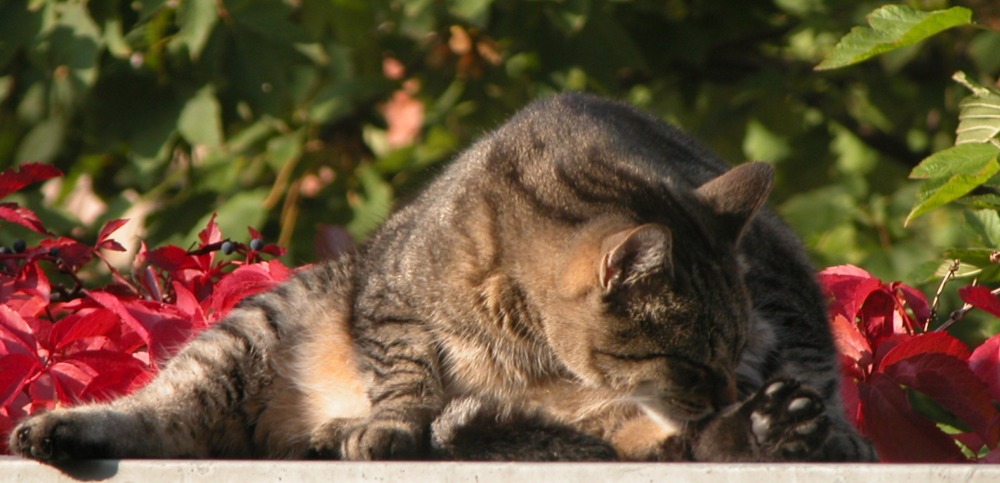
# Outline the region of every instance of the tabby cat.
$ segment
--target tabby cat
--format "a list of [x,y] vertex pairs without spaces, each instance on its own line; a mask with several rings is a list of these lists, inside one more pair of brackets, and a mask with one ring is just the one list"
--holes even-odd
[[560,95],[531,105],[462,154],[413,201],[396,212],[356,253],[299,272],[292,280],[243,302],[226,319],[191,342],[145,389],[112,402],[56,410],[26,419],[11,434],[11,448],[18,454],[48,462],[97,457],[323,457],[362,460],[394,458],[704,460],[709,461],[874,460],[874,450],[846,423],[839,397],[837,363],[820,291],[798,240],[763,206],[773,180],[770,166],[752,162],[727,171],[725,164],[679,131],[623,105],[582,95]]

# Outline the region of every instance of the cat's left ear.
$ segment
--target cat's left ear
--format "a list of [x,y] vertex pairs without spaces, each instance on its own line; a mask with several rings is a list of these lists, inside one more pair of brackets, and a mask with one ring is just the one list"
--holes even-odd
[[715,213],[717,222],[715,227],[721,235],[736,243],[744,232],[749,223],[768,197],[773,183],[773,166],[762,162],[751,162],[736,167],[702,185],[695,190],[695,196]]

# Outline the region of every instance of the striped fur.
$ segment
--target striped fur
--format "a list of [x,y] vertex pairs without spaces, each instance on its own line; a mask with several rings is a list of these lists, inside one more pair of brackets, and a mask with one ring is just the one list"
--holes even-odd
[[[410,203],[398,210],[356,254],[307,270],[274,290],[247,300],[222,323],[189,344],[146,389],[109,404],[61,410],[27,420],[12,435],[12,449],[45,462],[85,456],[333,458],[370,459],[437,456],[538,459],[592,457],[614,453],[620,459],[701,460],[872,459],[875,453],[845,422],[838,396],[838,371],[822,298],[798,241],[763,205],[771,186],[771,168],[758,162],[731,169],[677,130],[621,105],[578,95],[564,95],[534,104],[470,148]],[[483,441],[484,434],[505,434],[512,439],[469,447],[462,441]]]

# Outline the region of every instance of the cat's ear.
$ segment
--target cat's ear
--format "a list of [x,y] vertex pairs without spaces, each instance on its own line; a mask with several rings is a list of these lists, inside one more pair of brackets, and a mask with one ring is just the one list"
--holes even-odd
[[766,200],[770,192],[773,181],[773,167],[764,162],[753,162],[738,166],[704,184],[695,190],[695,195],[715,213],[717,222],[715,227],[719,234],[734,242],[738,240],[756,213]]
[[647,224],[612,234],[604,239],[598,274],[599,282],[606,292],[621,284],[628,284],[652,274],[672,271],[672,234],[666,226],[653,224]]

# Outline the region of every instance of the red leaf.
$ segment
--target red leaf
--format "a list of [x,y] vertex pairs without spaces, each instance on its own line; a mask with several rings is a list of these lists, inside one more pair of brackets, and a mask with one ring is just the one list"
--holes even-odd
[[19,191],[28,185],[62,175],[62,171],[51,165],[42,163],[30,162],[19,166],[16,170],[12,168],[0,173],[0,198],[3,198],[15,192]]
[[98,291],[86,291],[87,296],[96,302],[101,306],[108,309],[119,317],[126,327],[138,334],[147,347],[152,345],[152,341],[150,333],[151,327],[146,326],[133,316],[124,303],[116,297],[110,294]]
[[95,374],[80,394],[82,398],[88,401],[99,400],[107,400],[113,397],[128,393],[140,387],[150,380],[154,373],[147,365],[132,356],[112,351],[89,351],[76,354],[71,359],[73,364],[84,365]]
[[56,323],[50,336],[56,350],[60,350],[77,341],[91,337],[106,335],[121,322],[120,318],[114,313],[107,309],[99,309],[88,312],[84,315],[72,314]]
[[277,280],[271,272],[272,265],[261,263],[241,266],[222,278],[217,284],[214,292],[211,296],[210,308],[213,312],[213,317],[221,317],[240,301],[245,298],[268,289],[278,284],[283,278]]
[[29,415],[24,409],[32,404],[26,393],[22,391],[15,394],[14,399],[5,406],[0,406],[0,454],[9,454],[10,452],[6,443],[7,437],[11,432],[17,422],[22,420]]
[[193,336],[192,321],[186,317],[174,306],[158,302],[138,300],[127,301],[128,313],[150,330],[150,339],[149,352],[154,362],[165,360],[171,356]]
[[1000,446],[992,450],[985,456],[978,460],[982,463],[993,464],[1000,464]]
[[21,392],[29,380],[37,371],[41,366],[37,358],[24,354],[17,353],[15,354],[8,354],[0,357],[0,365],[3,369],[0,373],[0,406],[6,406]]
[[983,286],[967,286],[959,289],[958,293],[960,297],[964,302],[994,315],[1000,317],[1000,299],[987,288]]
[[71,360],[61,361],[51,365],[48,370],[52,377],[52,384],[59,402],[65,404],[74,404],[80,401],[85,388],[97,374],[93,369],[83,363]]
[[186,269],[199,269],[200,267],[195,258],[182,248],[170,245],[146,252],[146,256],[151,264],[169,272],[175,272]]
[[13,203],[0,203],[0,219],[23,226],[39,233],[46,234],[50,234],[36,214],[31,210]]
[[59,254],[57,258],[71,270],[75,271],[90,261],[93,257],[93,248],[69,238],[63,237],[55,239],[47,239],[41,241],[40,246],[47,249],[46,253],[53,248],[58,248]]
[[971,370],[989,387],[992,398],[996,401],[1000,401],[1000,333],[991,337],[974,350],[968,359],[968,363]]
[[833,296],[834,300],[831,306],[831,315],[842,314],[847,321],[854,321],[862,305],[871,293],[882,288],[883,285],[881,281],[862,269],[849,265],[842,265],[824,269],[819,275],[819,280],[829,294]]
[[849,358],[860,368],[866,367],[872,363],[872,351],[870,346],[864,336],[860,333],[855,325],[844,318],[843,314],[835,314],[831,322],[831,328],[834,338],[835,343],[840,353]]
[[860,398],[863,410],[862,430],[874,443],[883,462],[961,462],[966,460],[953,439],[937,428],[935,424],[919,415],[911,408],[905,392],[895,381],[880,373],[875,373],[867,384],[860,386]]
[[931,314],[930,306],[925,295],[918,290],[905,284],[898,283],[893,285],[893,288],[901,292],[906,302],[919,322],[923,323],[929,319]]
[[900,342],[891,348],[878,363],[880,370],[899,361],[913,356],[931,353],[947,354],[963,361],[969,358],[970,352],[964,343],[945,332],[930,332],[911,336],[903,336],[899,337]]
[[[895,381],[925,394],[968,424],[970,428],[987,441],[996,441],[1000,436],[1000,427],[994,424],[999,415],[989,396],[989,389],[968,367],[963,360],[944,353],[918,353],[905,358],[899,359],[885,367],[884,373]],[[900,344],[897,349],[901,348],[906,344]]]
[[172,284],[175,296],[175,305],[180,312],[189,320],[191,320],[195,328],[204,328],[207,324],[207,322],[203,308],[194,294],[183,285],[173,280]]
[[53,384],[53,377],[48,370],[42,370],[29,385],[27,391],[33,407],[39,407],[45,409],[53,407],[55,402],[59,399]]
[[845,414],[849,422],[856,428],[860,428],[862,424],[863,413],[860,401],[859,385],[862,383],[845,373],[841,378],[840,391],[844,406]]
[[213,213],[205,229],[200,232],[198,236],[203,246],[223,241],[222,234],[215,220],[217,213]]
[[45,273],[35,263],[27,263],[13,279],[0,273],[0,300],[6,306],[24,317],[33,317],[42,313],[49,304],[51,292],[51,286]]
[[95,245],[99,247],[103,245],[107,241],[109,241],[109,237],[117,230],[128,222],[128,219],[118,219],[107,222],[101,230],[98,235],[97,241]]
[[1,354],[8,354],[17,353],[27,355],[37,355],[37,343],[34,332],[30,325],[26,322],[22,316],[5,305],[0,305],[0,348],[3,352]]
[[104,250],[110,250],[118,252],[124,252],[126,248],[122,246],[122,244],[109,238],[113,233],[127,223],[128,223],[128,217],[116,220],[112,220],[106,223],[97,236],[97,243],[94,244],[94,248]]
[[896,293],[884,288],[869,294],[859,312],[859,317],[871,344],[877,345],[881,339],[888,337],[894,334],[911,334],[915,325],[906,312],[897,297]]
[[985,446],[987,446],[982,437],[975,433],[958,433],[952,435],[955,440],[959,442],[971,451],[971,452],[976,453]]

